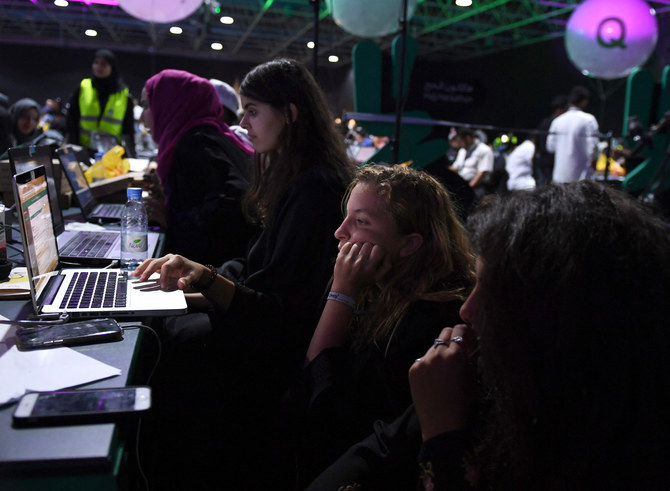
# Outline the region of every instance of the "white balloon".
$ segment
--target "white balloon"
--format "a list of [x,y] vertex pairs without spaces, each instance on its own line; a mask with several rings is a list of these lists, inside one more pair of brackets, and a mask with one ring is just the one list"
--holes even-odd
[[129,14],[135,17],[148,22],[163,23],[175,22],[184,19],[196,11],[199,6],[203,3],[203,0],[119,0],[119,6]]
[[584,75],[605,79],[614,79],[627,76],[634,68],[643,64],[648,58],[656,46],[658,35],[658,25],[654,10],[643,0],[585,0],[572,14],[567,25],[565,39],[566,50],[571,61]]
[[[378,37],[398,31],[400,26],[399,22],[403,1],[399,0],[327,0],[327,4],[335,23],[343,29],[352,34],[363,37]],[[407,21],[411,18],[416,8],[417,0],[408,0],[407,15]]]

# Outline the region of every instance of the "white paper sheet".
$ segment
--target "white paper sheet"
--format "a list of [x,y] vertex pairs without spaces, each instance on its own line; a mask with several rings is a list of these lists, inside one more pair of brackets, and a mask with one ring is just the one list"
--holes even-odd
[[12,341],[14,328],[6,329],[7,326],[0,325],[0,338],[3,342],[0,346],[0,405],[4,404],[20,397],[27,391],[39,391],[58,390],[119,375],[121,370],[65,347],[27,351],[19,351]]

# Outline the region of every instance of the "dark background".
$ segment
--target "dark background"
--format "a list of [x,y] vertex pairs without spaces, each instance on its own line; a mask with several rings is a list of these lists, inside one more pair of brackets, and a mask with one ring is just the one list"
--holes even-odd
[[[418,58],[413,69],[405,110],[426,110],[432,119],[506,128],[532,129],[550,112],[549,102],[555,95],[568,92],[575,85],[582,84],[591,90],[592,98],[587,110],[597,116],[602,131],[611,130],[615,136],[622,134],[625,79],[606,81],[586,78],[572,64],[566,55],[563,38],[545,42],[494,55],[459,62],[425,63]],[[24,97],[30,97],[42,103],[48,98],[59,97],[66,101],[82,78],[90,75],[94,50],[39,46],[7,45],[0,42],[0,92],[7,94],[12,102]],[[169,57],[153,53],[133,53],[116,51],[122,75],[134,96],[138,97],[147,78],[165,68],[184,69],[207,78],[218,78],[235,86],[253,65],[228,61]],[[318,81],[327,94],[333,113],[338,114],[353,110],[351,67],[319,66]],[[667,49],[667,43],[661,40],[647,65],[658,82]],[[383,111],[393,114],[395,101],[386,87],[383,96]],[[390,80],[391,62],[386,59],[384,80]],[[437,135],[446,135],[448,128],[435,129]]]

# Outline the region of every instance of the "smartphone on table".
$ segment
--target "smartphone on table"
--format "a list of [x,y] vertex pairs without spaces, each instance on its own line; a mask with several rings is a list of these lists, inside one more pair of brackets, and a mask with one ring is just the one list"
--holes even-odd
[[115,319],[104,319],[96,319],[53,325],[39,325],[31,327],[21,327],[16,330],[15,337],[17,348],[22,351],[63,346],[72,346],[122,340],[124,334]]
[[120,421],[134,415],[139,415],[151,408],[151,389],[147,386],[133,386],[130,387],[69,390],[45,392],[34,392],[25,394],[20,400],[13,414],[13,424],[18,427],[105,423]]

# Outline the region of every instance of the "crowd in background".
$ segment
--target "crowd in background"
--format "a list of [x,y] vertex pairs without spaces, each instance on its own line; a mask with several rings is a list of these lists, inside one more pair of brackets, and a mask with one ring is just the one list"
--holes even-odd
[[530,133],[489,142],[489,135],[468,125],[453,129],[439,173],[355,158],[362,146],[378,150],[393,142],[357,126],[336,125],[321,88],[308,70],[295,60],[277,59],[258,65],[245,76],[238,88],[182,70],[166,69],[147,79],[139,98],[128,91],[113,52],[100,49],[93,58],[91,75],[81,80],[66,105],[60,99],[9,101],[0,94],[0,150],[18,145],[75,143],[97,153],[102,135],[109,135],[131,155],[148,155],[146,199],[150,220],[166,232],[165,256],[146,260],[134,273],[142,282],[158,271],[163,288],[171,281],[187,294],[189,315],[156,320],[165,354],[153,381],[155,403],[140,436],[145,473],[154,489],[186,489],[196,481],[202,489],[559,489],[660,489],[670,484],[666,466],[670,440],[666,420],[670,373],[665,357],[670,345],[670,234],[663,214],[595,177],[600,152],[597,121],[585,111],[589,94],[582,86],[552,101],[551,114]]

